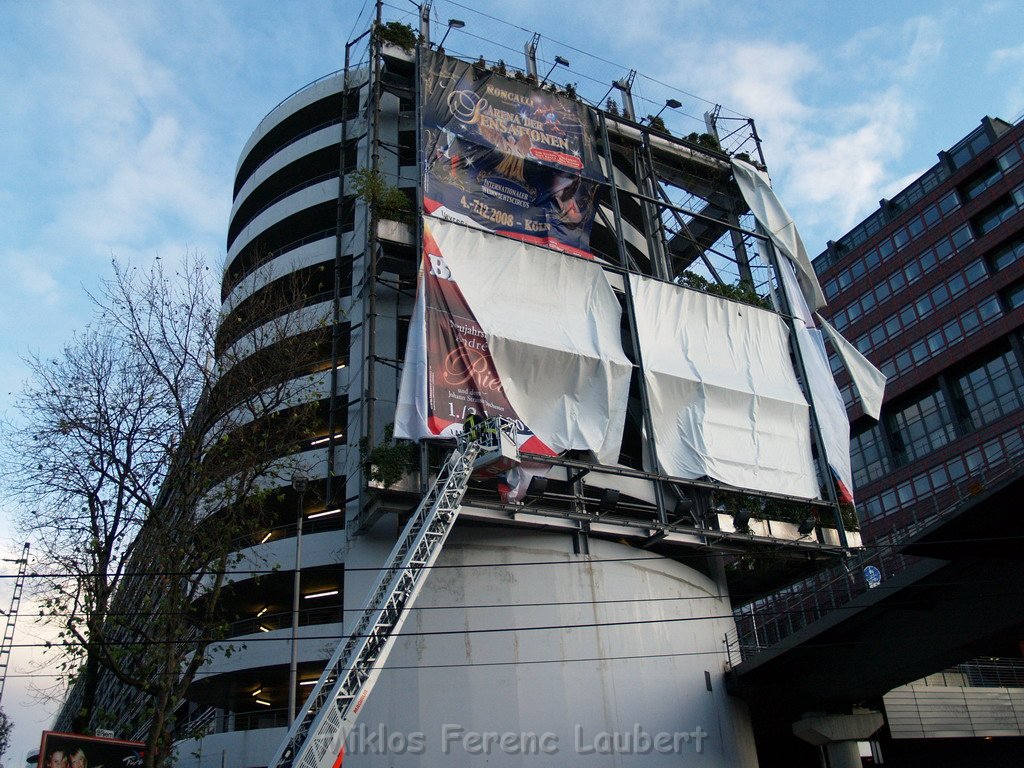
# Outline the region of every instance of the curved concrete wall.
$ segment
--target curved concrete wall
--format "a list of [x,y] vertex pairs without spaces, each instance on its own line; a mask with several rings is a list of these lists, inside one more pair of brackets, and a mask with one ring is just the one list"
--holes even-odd
[[[396,768],[425,765],[551,766],[677,766],[681,764],[756,766],[752,736],[745,710],[724,691],[722,637],[732,626],[729,604],[710,579],[691,568],[618,543],[591,540],[591,556],[573,555],[569,536],[472,528],[457,530],[425,588],[347,747],[346,768]],[[346,586],[353,598],[365,589],[353,572]],[[483,734],[492,734],[488,755]]]

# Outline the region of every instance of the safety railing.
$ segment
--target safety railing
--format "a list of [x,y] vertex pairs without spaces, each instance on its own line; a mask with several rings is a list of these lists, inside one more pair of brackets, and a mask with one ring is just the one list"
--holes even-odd
[[735,629],[725,634],[724,642],[730,665],[736,665],[775,645],[823,617],[847,605],[855,598],[900,573],[922,558],[901,553],[902,547],[922,530],[974,501],[974,497],[1004,482],[1014,479],[1024,471],[1024,451],[1016,450],[997,465],[986,467],[955,487],[955,491],[941,500],[933,497],[932,504],[919,505],[910,515],[907,524],[875,540],[870,547],[851,553],[841,564],[773,594],[734,610]]

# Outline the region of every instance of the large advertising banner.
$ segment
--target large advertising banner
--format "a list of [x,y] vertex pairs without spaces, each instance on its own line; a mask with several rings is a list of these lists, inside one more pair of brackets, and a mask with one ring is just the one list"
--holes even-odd
[[591,113],[584,105],[526,82],[506,77],[467,63],[430,51],[423,66],[424,206],[427,214],[581,256],[589,256],[589,237],[594,217],[597,182],[605,178],[597,159]]
[[[461,431],[465,419],[471,415],[489,417],[502,416],[517,422],[521,451],[554,456],[554,451],[537,438],[522,421],[508,401],[491,357],[484,332],[447,267],[443,255],[425,220],[418,308],[419,318],[414,318],[396,421],[396,435],[416,439],[424,437],[453,437]],[[411,391],[425,383],[426,391],[416,394]]]
[[145,745],[141,743],[55,732],[43,731],[39,756],[39,767],[44,768],[135,768],[142,765]]

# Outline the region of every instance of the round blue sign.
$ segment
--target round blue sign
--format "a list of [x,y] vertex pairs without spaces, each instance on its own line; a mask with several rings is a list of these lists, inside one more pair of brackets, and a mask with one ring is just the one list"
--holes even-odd
[[864,578],[868,588],[875,588],[881,583],[882,579],[881,573],[877,567],[870,565],[864,568],[863,571]]

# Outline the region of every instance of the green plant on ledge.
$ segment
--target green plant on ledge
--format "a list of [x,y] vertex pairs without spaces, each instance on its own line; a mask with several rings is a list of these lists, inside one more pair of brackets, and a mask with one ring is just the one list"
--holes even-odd
[[725,285],[710,281],[695,273],[687,271],[682,273],[676,280],[677,284],[707,293],[729,299],[742,302],[766,309],[773,309],[770,301],[757,293],[749,283],[743,282],[736,285]]
[[391,21],[381,25],[377,29],[376,34],[381,41],[401,48],[407,52],[411,52],[415,47],[418,41],[418,37],[411,26],[395,21]]
[[352,173],[354,190],[370,207],[374,218],[378,220],[385,219],[409,223],[411,219],[411,207],[407,196],[398,188],[388,184],[380,170],[373,168],[361,168]]
[[380,483],[386,489],[403,478],[414,469],[418,455],[416,443],[394,439],[394,423],[389,423],[384,427],[382,440],[372,450],[368,450],[366,438],[360,440],[359,449],[367,480]]

